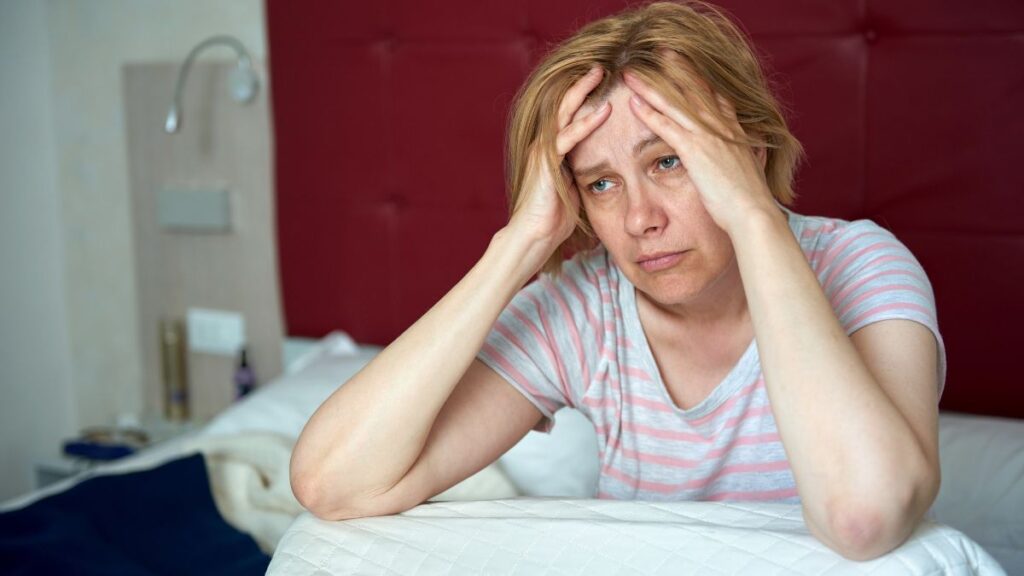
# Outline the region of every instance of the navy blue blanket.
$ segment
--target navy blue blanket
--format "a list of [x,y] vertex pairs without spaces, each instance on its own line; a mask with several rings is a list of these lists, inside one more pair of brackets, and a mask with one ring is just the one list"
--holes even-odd
[[141,472],[90,478],[65,491],[40,500],[22,509],[0,514],[0,574],[125,575],[181,575],[190,574],[249,575],[265,574],[270,558],[262,553],[253,539],[225,522],[215,507],[210,490],[205,462],[199,453]]

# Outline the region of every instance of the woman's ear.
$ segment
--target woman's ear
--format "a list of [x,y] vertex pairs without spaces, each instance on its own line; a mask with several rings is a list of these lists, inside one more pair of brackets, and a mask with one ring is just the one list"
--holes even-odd
[[764,168],[765,170],[767,155],[767,149],[764,147],[755,147],[755,155],[763,172]]

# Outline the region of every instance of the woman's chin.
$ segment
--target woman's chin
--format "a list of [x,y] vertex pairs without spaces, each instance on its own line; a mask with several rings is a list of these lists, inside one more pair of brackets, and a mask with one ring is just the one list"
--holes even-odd
[[682,278],[680,274],[648,275],[642,276],[634,281],[634,285],[643,295],[648,300],[662,307],[669,307],[689,304],[694,302],[701,292],[702,286],[695,285],[693,281],[695,275],[691,273]]

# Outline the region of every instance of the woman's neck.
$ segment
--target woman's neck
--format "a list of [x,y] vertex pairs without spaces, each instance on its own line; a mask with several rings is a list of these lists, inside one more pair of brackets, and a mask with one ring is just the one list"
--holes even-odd
[[654,301],[641,291],[637,290],[638,308],[647,313],[640,316],[642,320],[645,314],[650,320],[656,320],[658,324],[666,324],[699,331],[742,325],[749,322],[749,312],[738,265],[734,256],[722,274],[715,279],[696,297],[686,302],[665,304]]

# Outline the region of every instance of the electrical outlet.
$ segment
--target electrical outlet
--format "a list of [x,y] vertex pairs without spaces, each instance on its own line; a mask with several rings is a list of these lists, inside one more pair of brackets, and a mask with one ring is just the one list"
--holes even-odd
[[235,356],[245,343],[245,322],[242,314],[228,311],[197,308],[188,308],[186,316],[187,321],[188,345],[190,351],[219,355]]

